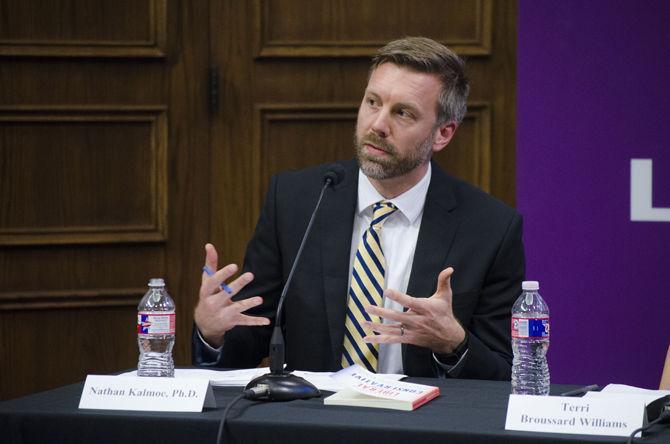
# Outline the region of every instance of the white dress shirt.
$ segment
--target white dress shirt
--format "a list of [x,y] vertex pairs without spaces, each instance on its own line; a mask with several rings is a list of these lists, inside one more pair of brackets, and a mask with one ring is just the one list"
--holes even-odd
[[[353,227],[350,258],[349,272],[350,280],[355,255],[364,232],[369,228],[373,213],[373,205],[377,202],[384,200],[391,202],[399,209],[388,217],[381,228],[381,244],[386,263],[385,278],[386,276],[385,288],[391,288],[402,293],[406,293],[410,275],[427,192],[431,176],[431,167],[429,162],[427,172],[421,180],[409,190],[392,199],[385,199],[374,187],[368,178],[359,169],[358,192],[358,204]],[[380,344],[377,373],[403,373],[401,344]],[[403,307],[397,302],[384,298],[384,308],[402,311]],[[394,321],[384,320],[384,323],[394,323]]]
[[[427,172],[417,184],[402,194],[392,199],[386,199],[376,190],[367,177],[359,170],[357,211],[354,220],[350,256],[349,273],[350,279],[355,255],[364,232],[369,227],[372,217],[374,203],[384,200],[391,202],[399,209],[384,222],[381,232],[381,244],[386,263],[385,278],[386,276],[385,288],[390,288],[406,294],[423,213],[424,204],[431,177],[431,167],[429,162]],[[380,344],[377,372],[403,374],[401,344]],[[198,336],[211,355],[210,359],[215,362],[224,347],[213,348],[205,341],[197,329]],[[384,298],[384,307],[402,312],[403,307],[397,302]],[[383,323],[394,323],[385,319]]]

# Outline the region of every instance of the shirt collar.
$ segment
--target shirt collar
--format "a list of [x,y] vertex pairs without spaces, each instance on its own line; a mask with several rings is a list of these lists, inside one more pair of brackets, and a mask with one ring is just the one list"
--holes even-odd
[[423,178],[410,189],[398,196],[392,199],[385,199],[374,187],[367,176],[359,169],[358,192],[358,206],[357,211],[359,215],[375,203],[383,200],[387,200],[393,203],[404,216],[408,219],[410,223],[413,223],[422,211],[430,182],[432,168],[429,161],[427,171]]

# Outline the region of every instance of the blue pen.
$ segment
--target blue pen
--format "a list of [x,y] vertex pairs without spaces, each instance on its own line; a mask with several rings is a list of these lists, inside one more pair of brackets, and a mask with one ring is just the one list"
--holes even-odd
[[[233,290],[223,282],[223,283],[220,284],[220,288],[229,294],[232,294]],[[215,274],[207,267],[209,266],[204,266],[203,268],[203,272],[204,272],[209,276],[211,277]]]

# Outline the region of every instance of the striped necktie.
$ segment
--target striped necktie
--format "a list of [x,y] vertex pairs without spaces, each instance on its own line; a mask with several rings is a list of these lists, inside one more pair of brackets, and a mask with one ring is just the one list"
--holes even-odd
[[385,201],[374,203],[372,220],[369,228],[364,232],[355,256],[350,285],[345,325],[344,347],[342,358],[342,366],[346,367],[358,363],[373,372],[377,371],[379,344],[366,343],[362,340],[366,335],[362,325],[363,320],[375,322],[382,321],[379,317],[368,314],[364,308],[368,305],[383,306],[383,293],[385,286],[385,259],[381,246],[380,231],[385,220],[398,209],[393,204]]

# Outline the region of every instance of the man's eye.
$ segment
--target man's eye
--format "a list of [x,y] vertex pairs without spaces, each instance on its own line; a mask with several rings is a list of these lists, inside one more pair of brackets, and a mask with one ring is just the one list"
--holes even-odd
[[367,101],[368,105],[372,106],[376,105],[377,102],[376,101],[374,98],[368,98]]

